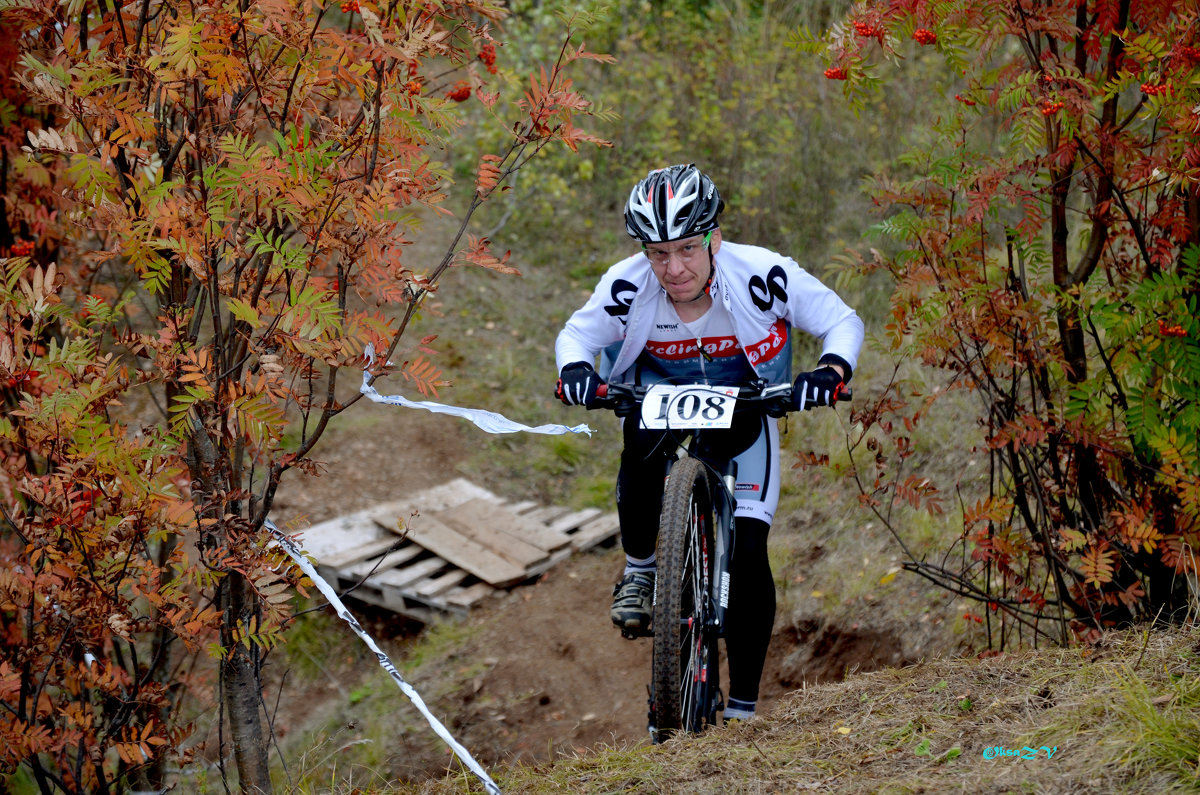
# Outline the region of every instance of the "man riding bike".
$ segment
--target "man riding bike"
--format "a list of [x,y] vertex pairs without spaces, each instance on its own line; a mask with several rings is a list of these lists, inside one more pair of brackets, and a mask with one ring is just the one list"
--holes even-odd
[[[794,403],[797,410],[832,404],[852,374],[864,337],[864,325],[852,308],[791,259],[760,247],[724,242],[718,220],[724,204],[712,180],[689,163],[651,171],[631,192],[624,210],[627,233],[641,244],[642,251],[611,266],[586,304],[572,315],[556,340],[556,358],[560,374],[556,394],[567,405],[592,405],[602,380],[645,385],[665,381],[741,387],[760,380],[780,385],[791,380],[791,328],[820,338],[824,346],[816,368],[794,379]],[[725,633],[730,680],[725,720],[753,717],[775,615],[775,595],[766,542],[779,494],[779,438],[775,419],[759,411],[737,413],[730,429],[709,433],[717,455],[737,461],[735,532]],[[656,542],[666,460],[675,452],[666,432],[646,429],[634,418],[623,421],[623,449],[617,481],[617,506],[626,565],[614,592],[611,620],[630,636],[648,630],[653,605]],[[597,356],[602,356],[599,373],[593,366]]]

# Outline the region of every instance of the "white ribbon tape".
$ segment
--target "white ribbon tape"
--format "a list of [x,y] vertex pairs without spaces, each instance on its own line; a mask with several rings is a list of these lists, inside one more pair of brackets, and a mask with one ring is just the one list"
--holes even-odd
[[[412,401],[398,395],[380,395],[370,383],[371,376],[368,370],[363,371],[363,381],[360,392],[373,402],[421,409],[465,418],[486,432],[495,434],[519,432],[525,432],[554,435],[570,433],[583,433],[590,436],[593,432],[588,425],[567,426],[555,424],[548,424],[532,427],[511,420],[495,412],[485,410],[456,407],[428,401]],[[364,352],[370,362],[374,362],[374,350],[372,345],[368,345]]]
[[473,758],[464,746],[457,742],[442,723],[432,714],[417,691],[404,679],[390,659],[378,646],[347,609],[334,590],[317,572],[292,539],[281,532],[268,518],[264,525],[275,537],[303,572],[316,586],[334,608],[340,618],[345,621],[378,658],[379,663],[422,714],[436,733],[441,737],[460,759],[483,784],[487,792],[493,795],[502,795],[500,788],[493,782],[486,772]]

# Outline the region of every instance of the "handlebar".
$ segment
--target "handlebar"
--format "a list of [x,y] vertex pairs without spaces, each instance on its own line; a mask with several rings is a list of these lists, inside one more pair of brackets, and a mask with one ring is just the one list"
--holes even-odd
[[[788,412],[795,410],[792,400],[792,384],[768,385],[761,383],[740,387],[737,399],[739,403],[761,403],[769,415],[779,417]],[[597,389],[596,401],[588,409],[611,409],[621,413],[629,413],[642,403],[650,387],[643,385],[600,383]],[[851,389],[843,385],[836,395],[835,402],[850,401],[853,393]]]

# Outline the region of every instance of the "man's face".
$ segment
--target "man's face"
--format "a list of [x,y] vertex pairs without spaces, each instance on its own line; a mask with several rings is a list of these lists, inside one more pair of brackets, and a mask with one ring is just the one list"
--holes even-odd
[[715,255],[720,245],[720,230],[713,230],[706,247],[704,234],[668,243],[649,243],[644,246],[644,251],[651,264],[653,272],[659,282],[673,301],[686,302],[694,300],[701,295],[708,281],[710,270],[709,247]]

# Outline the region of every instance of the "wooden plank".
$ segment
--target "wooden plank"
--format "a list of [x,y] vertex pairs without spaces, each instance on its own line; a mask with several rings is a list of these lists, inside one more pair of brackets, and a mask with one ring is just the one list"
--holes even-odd
[[459,478],[437,487],[422,491],[404,498],[375,506],[367,511],[370,519],[391,532],[397,532],[397,520],[401,520],[407,525],[413,513],[424,514],[441,511],[461,504],[470,500],[479,500],[493,504],[502,503],[501,498],[489,491],[475,485],[464,479]]
[[385,590],[390,589],[402,589],[438,571],[446,566],[446,561],[437,557],[433,557],[415,563],[407,567],[389,570],[373,577],[368,582]]
[[495,503],[504,502],[501,498],[488,490],[478,486],[463,478],[459,478],[445,484],[417,493],[412,499],[421,511],[437,511],[460,504],[469,500],[477,499]]
[[542,524],[548,524],[560,517],[568,513],[570,509],[562,506],[543,506],[523,514],[523,517]]
[[575,533],[571,535],[571,545],[574,550],[579,551],[589,549],[619,533],[619,521],[616,514],[606,514],[584,525]]
[[480,582],[468,587],[455,589],[446,594],[445,601],[452,606],[467,608],[496,593],[497,589],[486,583]]
[[551,532],[565,534],[583,524],[590,521],[602,513],[601,509],[595,508],[587,508],[582,510],[569,513],[546,524]]
[[363,560],[352,566],[342,568],[343,575],[359,578],[365,577],[373,571],[378,574],[406,563],[426,551],[420,545],[409,543],[399,549],[388,553],[381,558]]
[[371,520],[370,511],[366,510],[343,516],[314,525],[306,529],[299,531],[300,543],[303,549],[316,559],[323,562],[330,556],[345,550],[354,548],[374,540],[380,536],[378,528]]
[[531,500],[527,500],[511,504],[505,506],[508,510],[514,514],[519,515],[526,513],[540,505],[535,501]]
[[338,569],[375,557],[385,552],[395,544],[397,539],[393,536],[378,536],[373,540],[343,552],[331,554],[318,559],[319,565]]
[[464,570],[459,569],[437,577],[422,581],[411,586],[411,592],[414,596],[427,598],[440,595],[454,587],[471,575]]
[[[498,555],[524,569],[543,562],[548,558],[548,551],[540,543],[557,544],[557,538],[545,534],[545,526],[515,515],[494,504],[473,500],[449,509],[438,512],[436,518],[462,535],[473,540]],[[491,579],[478,575],[486,581],[495,583]]]
[[409,539],[455,565],[473,574],[480,579],[497,587],[505,587],[527,579],[526,566],[517,563],[476,539],[461,532],[458,527],[452,527],[433,516],[424,516],[409,528]]

